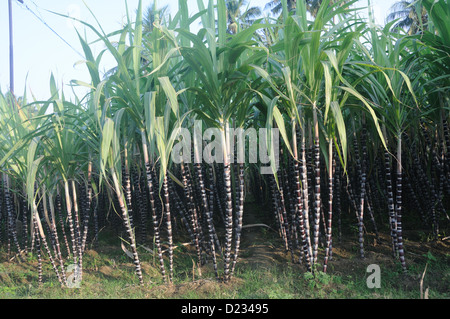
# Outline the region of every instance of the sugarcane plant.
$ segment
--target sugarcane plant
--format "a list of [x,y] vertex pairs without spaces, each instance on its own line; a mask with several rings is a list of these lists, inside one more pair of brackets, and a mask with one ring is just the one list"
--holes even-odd
[[[358,255],[364,259],[367,254],[366,233],[373,228],[378,241],[385,226],[390,233],[392,253],[406,272],[404,224],[415,212],[425,228],[438,240],[444,223],[448,204],[450,169],[448,114],[450,12],[445,0],[421,0],[427,13],[428,27],[419,35],[392,32],[393,21],[381,27],[375,25],[369,1],[369,20],[359,19],[355,1],[324,1],[312,11],[308,1],[280,1],[279,17],[262,18],[242,27],[230,30],[229,2],[224,0],[197,1],[199,11],[190,16],[186,0],[179,0],[175,16],[163,16],[155,1],[147,13],[140,0],[133,20],[128,9],[124,24],[114,32],[106,33],[100,24],[96,26],[80,20],[87,32],[77,34],[85,57],[83,63],[90,75],[89,82],[73,79],[69,85],[85,88],[86,95],[68,100],[52,74],[49,84],[51,95],[45,102],[9,93],[0,95],[0,243],[6,245],[9,259],[24,261],[26,254],[37,253],[38,282],[43,283],[43,266],[48,260],[61,287],[79,287],[83,279],[83,256],[87,250],[101,244],[101,228],[113,227],[120,239],[121,248],[132,261],[139,286],[148,283],[143,265],[150,254],[164,284],[175,284],[181,272],[176,266],[177,240],[186,235],[194,252],[193,263],[198,269],[211,262],[215,279],[228,284],[238,273],[249,194],[261,204],[279,234],[281,249],[314,276],[320,271],[319,257],[323,256],[323,272],[330,272],[334,248],[340,243],[346,221],[356,229]],[[114,64],[107,72],[100,72],[105,52],[112,56]],[[91,45],[100,41],[105,49],[95,57]],[[67,19],[76,19],[63,14],[54,13]],[[259,146],[258,156],[250,151]]]

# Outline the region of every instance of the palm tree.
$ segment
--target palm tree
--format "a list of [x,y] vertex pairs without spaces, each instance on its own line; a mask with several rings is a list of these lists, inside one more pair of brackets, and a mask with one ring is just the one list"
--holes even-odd
[[410,35],[418,33],[423,33],[423,31],[427,29],[428,14],[425,8],[420,0],[404,0],[396,2],[392,5],[390,9],[391,13],[387,16],[386,21],[388,22],[397,21],[392,26],[391,30],[396,31],[403,29]]
[[155,3],[150,3],[144,11],[143,14],[142,24],[143,32],[146,33],[152,32],[154,28],[155,23],[158,19],[158,23],[163,24],[166,22],[169,14],[169,7],[170,6],[166,5],[160,8],[155,8]]
[[[306,0],[307,9],[310,14],[315,18],[317,15],[319,9],[323,1],[324,0]],[[335,0],[330,1],[330,3],[331,4],[333,4],[339,2],[341,6],[349,2],[349,0],[345,1]]]
[[[319,9],[323,1],[324,0],[306,0],[306,8],[309,13],[315,18],[317,15]],[[273,15],[278,15],[282,10],[282,1],[280,0],[272,0],[266,4],[264,8],[266,10],[270,10]],[[297,5],[297,0],[287,0],[287,8],[289,12],[290,12],[296,9]],[[337,0],[339,1],[330,1],[331,5],[332,4],[339,2],[341,6],[350,1],[343,1]]]
[[[239,28],[241,29],[247,27],[253,23],[255,19],[261,15],[261,9],[258,7],[248,7],[248,0],[226,0],[227,18],[228,23],[227,32],[231,34],[236,34]],[[245,10],[242,13],[242,8]]]
[[[283,7],[282,0],[272,0],[266,4],[264,8],[266,10],[270,10],[270,12],[274,15],[279,15],[282,11]],[[287,0],[287,8],[289,12],[295,10],[296,6],[297,0]]]

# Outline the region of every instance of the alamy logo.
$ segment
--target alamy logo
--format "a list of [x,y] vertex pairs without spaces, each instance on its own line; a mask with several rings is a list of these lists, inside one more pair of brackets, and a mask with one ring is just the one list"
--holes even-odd
[[[193,134],[186,128],[180,128],[177,133],[178,138],[178,142],[174,144],[171,155],[172,161],[177,164],[182,163],[191,163],[193,158],[194,163],[200,163],[204,162],[209,163],[236,163],[240,164],[245,162],[252,163],[260,163],[266,166],[261,166],[261,174],[271,174],[278,169],[279,161],[279,130],[276,128],[271,129],[261,128],[258,130],[251,128],[246,129],[240,128],[233,129],[233,128],[222,129],[216,128],[206,128],[203,133],[201,121],[195,121]],[[194,154],[191,153],[194,148]]]
[[372,264],[367,267],[366,272],[371,274],[367,277],[366,282],[368,288],[371,289],[376,288],[380,288],[381,286],[381,275],[380,266],[376,264]]
[[74,264],[70,264],[67,268],[66,273],[71,273],[67,278],[67,284],[68,288],[80,288],[81,280],[81,275],[80,268],[78,265]]

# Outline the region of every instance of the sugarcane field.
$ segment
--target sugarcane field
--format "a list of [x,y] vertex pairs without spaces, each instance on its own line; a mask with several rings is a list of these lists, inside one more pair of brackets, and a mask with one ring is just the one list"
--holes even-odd
[[[449,0],[376,1],[372,0],[190,0],[60,1],[7,0],[4,5],[2,34],[5,42],[0,89],[0,299],[280,299],[449,299],[450,295],[450,6]],[[24,59],[58,50],[56,43],[76,54],[73,60],[61,51],[54,63],[87,75],[69,79],[43,65],[26,71],[32,82],[34,71],[45,94],[19,75],[14,82],[13,62],[20,75]],[[178,314],[275,313],[267,304],[226,304],[222,308],[185,302],[174,310]],[[24,21],[27,17],[42,27],[38,40],[29,24],[27,39],[20,39]],[[29,50],[21,50],[21,42],[28,42]]]

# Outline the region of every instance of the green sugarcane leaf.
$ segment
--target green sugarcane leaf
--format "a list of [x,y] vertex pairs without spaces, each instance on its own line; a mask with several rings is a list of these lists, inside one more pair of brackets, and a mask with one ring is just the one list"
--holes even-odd
[[136,82],[135,87],[137,91],[137,95],[140,95],[140,87],[139,83],[140,77],[141,52],[142,48],[142,29],[143,31],[142,22],[142,0],[139,0],[136,18],[133,42],[133,66],[135,82]]
[[178,95],[170,81],[170,79],[166,76],[158,78],[159,81],[168,99],[171,108],[174,114],[178,119],[179,115]]
[[322,61],[323,68],[324,72],[325,82],[325,106],[324,123],[327,123],[328,118],[328,114],[331,102],[332,96],[331,98],[332,92],[332,81],[330,69],[328,63]]
[[281,113],[276,105],[274,105],[273,108],[273,117],[282,136],[286,146],[291,155],[293,156],[293,151],[292,151],[286,130],[285,123],[285,121]]
[[375,126],[381,141],[386,150],[387,149],[388,149],[383,135],[380,127],[378,118],[375,113],[375,112],[366,99],[358,92],[353,88],[351,87],[346,87],[340,86],[341,89],[348,92],[360,100],[366,107],[372,117]]
[[225,46],[227,27],[227,10],[225,2],[225,0],[217,0],[217,6],[218,26],[218,39],[219,47]]
[[71,80],[71,82],[72,84],[85,87],[95,90],[95,86],[92,85],[88,83],[78,80]]
[[341,143],[342,153],[342,162],[344,169],[346,168],[347,158],[347,138],[346,127],[344,119],[342,115],[341,108],[337,101],[332,101],[330,104],[331,109],[337,128],[337,129]]
[[0,161],[0,167],[7,161],[12,158],[15,153],[20,152],[26,143],[25,142],[22,138],[21,140],[15,142],[14,145],[12,145],[11,149],[10,147],[7,153],[5,153],[3,157]]
[[265,80],[267,81],[267,82],[271,87],[278,95],[286,100],[289,100],[289,98],[279,90],[273,82],[268,72],[262,68],[256,65],[253,65],[253,64],[249,66],[260,76]]
[[165,66],[166,66],[167,62],[179,51],[179,48],[171,48],[164,57],[160,64],[157,67],[153,68],[151,72],[145,75],[146,77],[150,76],[159,71]]
[[112,141],[114,135],[115,125],[114,121],[110,118],[105,118],[104,124],[102,128],[101,149],[101,153],[100,151],[101,156],[100,161],[101,169],[104,174],[105,177],[106,175],[106,164],[108,160],[109,155]]
[[37,172],[41,161],[44,159],[44,156],[40,156],[39,158],[35,159],[30,163],[28,164],[27,177],[26,186],[27,196],[29,204],[33,204],[32,203],[37,195],[37,193],[35,193],[36,179]]

